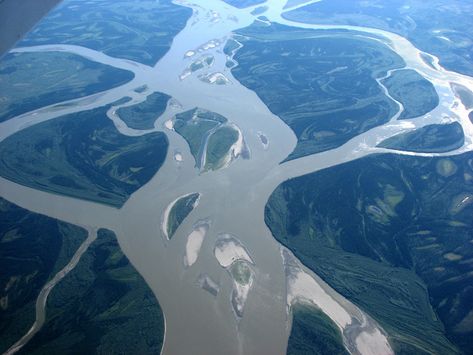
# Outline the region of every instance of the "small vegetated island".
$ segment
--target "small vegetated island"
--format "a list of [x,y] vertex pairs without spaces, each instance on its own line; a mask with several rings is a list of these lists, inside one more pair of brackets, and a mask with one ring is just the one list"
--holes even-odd
[[232,148],[238,141],[241,134],[236,126],[229,124],[226,118],[216,113],[207,111],[196,107],[195,109],[178,114],[173,120],[172,127],[181,135],[185,138],[196,163],[196,167],[203,171],[212,170],[217,170],[228,165],[236,155]]
[[169,240],[171,239],[179,226],[189,214],[197,205],[200,197],[200,193],[192,193],[181,197],[175,201],[170,204],[164,215],[163,227]]

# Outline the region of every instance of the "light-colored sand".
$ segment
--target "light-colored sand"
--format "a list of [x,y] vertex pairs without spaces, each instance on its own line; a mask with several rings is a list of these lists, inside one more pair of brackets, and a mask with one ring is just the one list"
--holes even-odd
[[357,337],[356,342],[356,346],[359,352],[364,355],[389,355],[394,354],[388,343],[386,338],[378,329],[374,329],[372,333],[367,332],[363,332]]
[[244,308],[251,286],[252,286],[253,278],[251,278],[249,283],[246,285],[242,285],[238,283],[235,281],[233,282],[232,301],[232,306],[235,312],[235,313],[238,317],[242,317]]
[[175,161],[180,162],[184,161],[183,160],[183,157],[181,153],[175,153],[174,157]]
[[254,263],[244,247],[236,238],[230,235],[226,234],[222,234],[217,241],[214,252],[215,256],[222,267],[226,268],[230,266],[234,261],[239,260],[245,260],[251,263]]
[[192,73],[193,72],[188,69],[185,69],[179,77],[179,78],[181,81],[185,79],[191,75]]
[[305,300],[309,301],[318,307],[338,325],[342,331],[352,321],[351,317],[347,311],[328,294],[323,289],[310,275],[301,270],[299,272],[295,273],[288,278],[288,305],[290,306],[299,299]]
[[244,144],[243,135],[240,128],[232,123],[232,128],[233,128],[238,131],[238,138],[236,142],[231,146],[230,151],[230,152],[232,159],[236,158],[242,154],[244,148]]
[[232,162],[233,161],[239,157],[243,152],[245,145],[243,138],[243,135],[239,127],[234,124],[230,124],[232,125],[230,126],[238,132],[238,138],[236,142],[230,147],[226,155],[224,156],[219,165],[219,169],[222,169],[228,167]]
[[[354,312],[351,308],[351,313],[344,303],[333,298],[316,279],[303,270],[302,266],[298,260],[286,249],[282,248],[281,253],[286,267],[287,283],[287,304],[289,308],[295,303],[300,302],[308,302],[314,305],[327,315],[339,328],[344,338],[345,345],[349,344],[347,348],[350,352],[354,351],[363,355],[378,354],[382,355],[387,354],[394,354],[386,337],[375,323],[374,323],[362,313]],[[345,334],[349,334],[348,339],[345,338]]]
[[185,266],[190,267],[196,262],[200,252],[201,247],[208,229],[208,225],[202,224],[195,227],[193,231],[189,234],[186,245],[186,252],[184,258],[184,262]]
[[167,120],[164,124],[166,128],[170,130],[174,130],[174,123],[172,119],[168,119],[170,120]]
[[218,85],[226,84],[230,83],[230,81],[224,74],[220,72],[215,72],[217,73],[211,73],[201,76],[200,77],[201,80],[208,83],[213,84],[220,84]]
[[210,40],[210,41],[203,45],[202,46],[200,49],[204,50],[204,51],[215,48],[216,47],[220,45],[220,42],[217,40]]

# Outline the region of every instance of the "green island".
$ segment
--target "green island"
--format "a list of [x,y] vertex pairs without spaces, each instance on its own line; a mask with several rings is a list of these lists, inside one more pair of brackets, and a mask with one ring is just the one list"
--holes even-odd
[[134,105],[120,108],[116,111],[119,116],[130,128],[143,130],[148,129],[152,129],[157,118],[165,112],[170,96],[160,92],[155,92],[147,97],[145,101]]
[[395,1],[383,2],[381,6],[368,6],[366,0],[333,0],[316,2],[282,14],[284,18],[300,22],[319,24],[342,25],[361,26],[381,29],[396,33],[407,38],[417,47],[423,51],[439,57],[441,65],[448,69],[463,73],[472,76],[473,70],[471,63],[471,52],[473,48],[473,34],[471,30],[473,23],[471,16],[464,16],[473,12],[473,3],[469,1],[455,1],[454,6],[441,0],[433,0],[428,2],[418,1]]
[[469,110],[473,109],[473,92],[471,91],[467,88],[460,84],[453,83],[452,82],[451,87],[455,93],[460,99],[463,104],[467,110]]
[[161,351],[165,329],[163,313],[153,293],[144,280],[121,251],[113,232],[102,229],[98,231],[98,237],[84,254],[75,268],[53,288],[48,298],[46,309],[46,321],[42,328],[22,349],[18,354],[157,354]]
[[302,303],[295,303],[292,307],[292,322],[291,331],[288,342],[287,355],[322,355],[326,354],[341,355],[349,355],[344,346],[342,336],[339,329],[328,316],[313,305]]
[[222,167],[225,163],[231,147],[239,138],[239,132],[234,128],[230,126],[222,126],[215,131],[209,138],[207,147],[205,163],[204,167],[204,171],[213,170],[217,170]]
[[234,39],[233,38],[229,38],[226,42],[224,48],[224,52],[227,56],[231,56],[234,55],[235,51],[240,48],[240,44]]
[[87,238],[87,233],[84,229],[45,216],[30,212],[11,203],[0,197],[0,335],[0,352],[3,353],[26,333],[35,322],[35,303],[41,289],[59,271],[68,263],[79,246]]
[[292,159],[338,147],[353,137],[387,121],[398,111],[397,104],[386,96],[376,80],[386,75],[388,70],[403,68],[404,62],[398,55],[382,44],[365,36],[355,36],[356,32],[351,31],[298,29],[277,24],[266,25],[254,24],[237,32],[238,40],[244,45],[236,51],[234,58],[239,64],[231,70],[238,81],[255,92],[274,114],[278,115],[294,132],[298,139],[297,146],[287,159]]
[[117,131],[113,123],[106,115],[107,106],[95,109],[71,114],[38,124],[18,132],[0,143],[0,175],[14,182],[34,188],[84,199],[119,207],[126,201],[131,194],[149,181],[159,169],[165,160],[169,141],[163,132],[157,132],[137,137],[124,136]]
[[5,56],[0,63],[0,123],[18,115],[38,109],[42,107],[68,100],[75,99],[110,89],[130,81],[135,75],[131,72],[97,63],[72,54],[56,52],[30,53],[10,53]]
[[214,57],[210,55],[206,56],[204,56],[190,64],[188,68],[189,71],[191,72],[195,72],[204,68],[207,67],[211,66],[214,62]]
[[395,71],[386,79],[383,82],[392,97],[403,104],[404,110],[398,119],[407,119],[417,117],[425,114],[433,110],[439,103],[439,97],[432,83],[431,83],[415,71],[410,69],[408,70],[399,70]]
[[18,46],[28,46],[60,43],[78,45],[97,50],[111,56],[133,60],[148,65],[153,65],[166,54],[170,47],[174,38],[184,27],[193,12],[190,8],[173,4],[172,0],[142,0],[138,2],[125,0],[117,0],[112,3],[99,0],[92,0],[85,2],[81,0],[70,0],[61,3],[54,9],[30,32],[19,42]]
[[186,141],[195,160],[197,168],[200,168],[204,149],[208,138],[212,131],[223,124],[227,122],[226,118],[216,113],[198,108],[193,109],[176,115],[173,121],[173,126],[177,133],[179,133]]
[[268,10],[268,6],[258,6],[260,7],[256,7],[251,13],[251,14],[256,16],[261,14],[267,11]]
[[307,266],[319,275],[338,292],[353,302],[375,319],[388,334],[395,351],[401,354],[425,354],[429,353],[454,354],[461,350],[469,354],[473,330],[471,315],[473,311],[471,279],[473,272],[473,219],[473,153],[447,158],[430,158],[390,155],[375,155],[287,181],[278,187],[271,196],[266,207],[265,219],[275,238],[292,251]]
[[430,152],[434,153],[439,152],[446,152],[460,148],[464,143],[464,135],[462,127],[458,122],[455,122],[450,124],[438,124],[428,125],[422,128],[403,134],[396,135],[385,140],[378,145],[380,147],[416,152]]
[[243,260],[238,260],[234,262],[233,262],[231,266],[230,267],[230,272],[232,275],[234,280],[239,284],[243,286],[245,286],[249,284],[251,277],[252,272],[249,266],[247,261]]
[[199,193],[193,193],[182,197],[177,200],[171,208],[169,212],[167,224],[167,235],[170,240],[179,226],[195,207],[196,202],[197,202],[200,195]]

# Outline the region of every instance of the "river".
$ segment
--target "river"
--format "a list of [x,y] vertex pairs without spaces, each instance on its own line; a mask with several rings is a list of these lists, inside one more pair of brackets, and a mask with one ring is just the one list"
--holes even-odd
[[[138,102],[154,91],[160,91],[173,97],[180,105],[170,106],[158,120],[153,130],[141,131],[128,128],[111,109],[108,114],[122,134],[139,135],[154,131],[164,131],[169,138],[170,148],[164,164],[153,179],[133,194],[121,209],[31,189],[0,178],[0,195],[19,206],[71,223],[97,228],[107,228],[115,231],[121,248],[155,293],[166,316],[166,333],[163,354],[205,354],[214,353],[237,354],[284,354],[289,333],[286,266],[281,255],[281,247],[271,234],[264,221],[264,207],[270,195],[278,185],[288,179],[380,152],[428,156],[441,155],[394,151],[375,147],[385,138],[433,123],[461,122],[465,133],[465,146],[443,155],[453,155],[472,150],[473,128],[466,109],[458,101],[450,87],[452,81],[473,90],[473,78],[444,70],[438,63],[434,69],[424,62],[420,51],[405,38],[389,32],[364,27],[312,25],[285,20],[281,16],[286,1],[280,0],[268,1],[269,10],[264,14],[271,21],[302,28],[325,29],[347,29],[378,36],[405,60],[407,68],[413,68],[434,84],[442,103],[433,111],[419,118],[400,121],[393,120],[360,135],[338,148],[279,164],[296,147],[296,137],[290,128],[269,110],[254,92],[241,85],[225,66],[226,58],[222,51],[225,40],[236,30],[250,25],[256,17],[250,14],[254,7],[239,10],[218,1],[175,1],[195,11],[183,31],[176,36],[168,53],[153,67],[111,57],[83,47],[59,45],[19,48],[14,51],[62,51],[76,54],[97,62],[132,71],[136,75],[131,82],[98,94],[71,101],[71,106],[60,108],[52,105],[0,123],[0,140],[26,127],[67,114],[106,105],[128,96]],[[174,114],[198,107],[221,114],[240,129],[250,152],[250,159],[237,159],[225,169],[200,174],[194,167],[194,160],[184,139],[164,125]],[[235,235],[249,252],[253,262],[254,278],[241,320],[235,316],[231,304],[232,280],[230,275],[218,262],[213,253],[217,236],[223,233]],[[344,334],[347,346],[378,330],[377,335],[370,340],[379,344],[382,353],[391,353],[382,329],[362,311],[338,294],[309,270],[300,267],[336,303],[339,310],[357,319]],[[178,78],[192,61],[185,53],[203,46],[214,39],[223,44],[204,52],[215,57],[212,71],[224,73],[230,82],[226,85],[214,85],[201,81],[194,73],[183,80]],[[202,194],[199,204],[183,222],[171,240],[164,237],[160,227],[162,216],[168,204],[180,196],[195,192]],[[188,236],[198,220],[209,220],[210,224],[196,263],[187,268],[183,261]],[[197,282],[201,275],[207,275],[221,287],[216,297],[203,290]],[[146,84],[150,89],[141,95],[132,90]],[[270,144],[265,148],[258,136],[262,131]],[[363,346],[351,349],[353,353],[370,353]],[[183,161],[178,163],[174,158],[175,151],[182,153]]]

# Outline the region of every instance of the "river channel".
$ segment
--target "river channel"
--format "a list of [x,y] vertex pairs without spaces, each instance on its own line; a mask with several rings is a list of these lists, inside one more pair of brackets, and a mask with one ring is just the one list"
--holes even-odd
[[[278,185],[288,179],[343,163],[375,153],[388,152],[393,154],[440,155],[394,151],[375,147],[379,142],[391,136],[433,123],[461,122],[465,133],[465,146],[445,154],[453,155],[472,150],[473,127],[468,118],[468,112],[451,90],[450,84],[455,82],[473,90],[473,78],[444,70],[439,64],[434,68],[423,61],[421,54],[407,39],[387,31],[351,26],[317,26],[285,20],[281,16],[285,2],[281,0],[268,1],[265,16],[271,21],[304,28],[323,29],[346,29],[377,36],[403,58],[408,68],[414,69],[434,84],[442,103],[427,115],[414,119],[399,121],[393,120],[360,135],[338,148],[280,164],[293,150],[297,141],[293,131],[267,108],[255,93],[239,83],[225,66],[226,58],[222,46],[235,30],[248,26],[256,19],[250,12],[255,8],[237,9],[219,1],[177,1],[195,11],[183,31],[176,36],[168,53],[153,67],[111,57],[83,47],[59,45],[18,48],[13,51],[62,51],[79,55],[97,62],[132,71],[136,75],[132,81],[119,87],[84,98],[70,101],[72,105],[60,108],[51,105],[0,124],[0,140],[29,126],[64,115],[106,105],[129,95],[136,102],[144,100],[147,94],[158,91],[171,95],[178,105],[171,105],[157,121],[154,130],[141,131],[128,128],[111,109],[109,115],[121,133],[127,135],[139,135],[154,131],[164,131],[169,139],[170,147],[164,164],[152,180],[133,194],[121,209],[31,189],[0,178],[0,195],[21,207],[88,228],[108,228],[116,233],[120,247],[157,296],[166,318],[166,332],[163,354],[284,354],[290,329],[287,301],[287,272],[279,243],[272,236],[264,221],[264,207],[270,195]],[[240,129],[249,151],[249,159],[237,159],[224,169],[199,174],[185,139],[164,125],[174,114],[198,107],[223,115]],[[254,280],[244,307],[243,317],[238,318],[232,308],[231,297],[233,282],[231,276],[219,263],[214,254],[215,241],[221,233],[236,236],[248,251],[253,261]],[[345,344],[357,344],[358,337],[374,334],[372,340],[384,354],[392,352],[382,329],[359,309],[337,293],[310,271],[301,267],[341,309],[357,320],[345,334]],[[199,204],[182,223],[171,241],[164,237],[161,228],[162,215],[170,202],[181,196],[196,192],[201,194]],[[203,50],[215,58],[212,71],[224,74],[229,81],[226,85],[214,85],[200,80],[197,75],[190,75],[182,81],[179,77],[193,60],[184,54],[202,47],[213,41],[220,44]],[[187,239],[195,223],[202,220],[211,221],[197,260],[190,268],[183,263]],[[204,274],[220,286],[216,296],[203,289],[197,280]],[[145,84],[150,89],[141,95],[133,90]],[[352,353],[371,353],[363,347],[354,346]],[[268,146],[263,145],[259,136],[261,132],[267,137]],[[182,161],[176,161],[175,152],[182,154]]]

